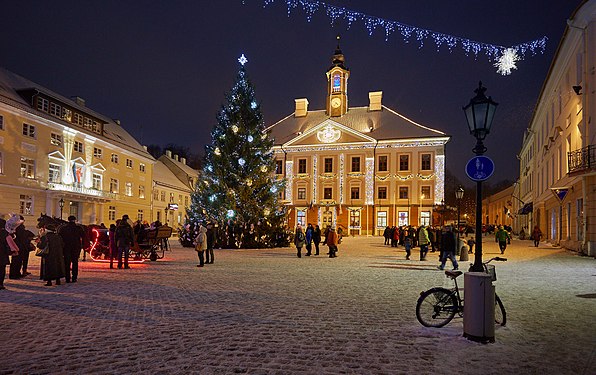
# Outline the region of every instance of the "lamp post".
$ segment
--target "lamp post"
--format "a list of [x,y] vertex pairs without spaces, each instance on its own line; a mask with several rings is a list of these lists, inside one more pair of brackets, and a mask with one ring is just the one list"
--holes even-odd
[[64,202],[63,198],[61,198],[58,203],[59,203],[60,211],[60,218],[62,221],[63,213]]
[[[482,142],[489,133],[498,103],[494,102],[491,97],[486,98],[485,94],[486,88],[482,86],[482,82],[479,82],[479,87],[475,90],[476,96],[471,99],[468,105],[463,107],[470,133],[476,138],[477,142],[473,150],[477,156],[482,155],[486,152],[486,148]],[[474,272],[483,272],[482,257],[482,181],[478,179],[476,187],[476,245],[475,260],[473,265],[470,270]]]
[[458,205],[457,210],[457,235],[458,245],[459,247],[460,231],[460,218],[461,202],[463,198],[464,194],[464,190],[462,186],[460,186],[456,189],[455,194]]

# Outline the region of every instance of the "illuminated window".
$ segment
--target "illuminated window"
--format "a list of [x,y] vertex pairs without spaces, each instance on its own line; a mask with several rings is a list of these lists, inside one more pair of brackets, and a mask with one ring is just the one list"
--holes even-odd
[[335,73],[333,77],[333,88],[332,86],[333,92],[340,92],[341,88],[341,77],[339,73]]
[[399,170],[402,171],[408,171],[409,169],[409,155],[399,155]]
[[305,200],[306,198],[306,188],[298,188],[298,190],[297,199],[301,200]]
[[420,224],[422,225],[429,226],[430,224],[430,211],[422,211],[420,214]]
[[144,199],[145,197],[145,189],[144,185],[139,185],[139,197],[140,199]]
[[132,182],[126,182],[125,185],[125,195],[127,196],[131,196],[133,195],[132,191]]
[[421,157],[421,170],[431,170],[431,154],[422,154]]
[[170,203],[174,203],[175,199],[175,195],[174,193],[170,193],[169,196],[169,201]]
[[299,159],[298,162],[298,173],[306,173],[306,159]]
[[377,227],[380,228],[385,228],[387,225],[387,211],[379,211],[377,214]]
[[102,190],[102,175],[94,173],[92,179],[92,184],[93,189],[100,190]]
[[378,187],[378,199],[387,199],[387,187]]
[[297,225],[301,225],[299,226],[304,227],[306,226],[306,211],[297,211]]
[[167,192],[163,191],[162,190],[160,200],[163,202],[167,201],[166,200],[166,193]]
[[65,120],[70,122],[71,120],[72,122],[72,112],[70,109],[64,108],[63,108],[61,117]]
[[399,211],[398,214],[398,226],[410,225],[409,224],[409,213],[406,211]]
[[385,155],[381,155],[383,156],[379,156],[378,163],[378,171],[388,171],[388,157]]
[[324,161],[324,172],[327,173],[332,173],[333,171],[333,159],[331,158],[325,158]]
[[424,199],[431,199],[431,187],[429,186],[422,186],[421,189],[421,195],[423,198]]
[[113,193],[119,193],[119,182],[117,179],[111,178],[110,181],[110,192]]
[[23,124],[22,129],[22,133],[23,135],[31,138],[35,138],[36,137],[35,132],[35,127],[36,126],[24,123]]
[[350,227],[355,228],[360,228],[360,210],[351,210],[350,213]]
[[354,172],[360,172],[360,157],[352,157],[351,160],[351,171]]
[[157,189],[156,188],[153,192],[153,199],[154,201],[158,201],[159,199],[159,190]]
[[28,158],[22,157],[19,159],[21,160],[20,169],[20,176],[24,178],[33,179],[35,178],[35,161],[36,160]]
[[83,143],[78,141],[75,141],[74,144],[74,151],[82,153],[83,151]]
[[184,200],[185,207],[188,207],[189,205],[189,198],[190,197],[186,196],[185,195]]
[[20,197],[19,208],[19,213],[22,215],[32,215],[33,213],[33,197],[30,195],[22,195],[21,193]]
[[58,146],[62,146],[63,140],[63,138],[61,134],[51,133],[50,143],[53,145]]
[[50,182],[59,183],[61,180],[61,169],[62,169],[60,165],[50,163],[49,166],[48,177],[48,181]]
[[143,219],[143,215],[144,213],[142,209],[138,209],[137,216],[137,220],[142,221]]

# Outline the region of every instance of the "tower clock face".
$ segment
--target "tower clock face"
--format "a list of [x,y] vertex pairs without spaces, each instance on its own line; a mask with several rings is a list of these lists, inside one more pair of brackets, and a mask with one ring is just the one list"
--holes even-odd
[[331,105],[333,108],[337,108],[340,107],[341,103],[341,99],[336,97],[331,100]]

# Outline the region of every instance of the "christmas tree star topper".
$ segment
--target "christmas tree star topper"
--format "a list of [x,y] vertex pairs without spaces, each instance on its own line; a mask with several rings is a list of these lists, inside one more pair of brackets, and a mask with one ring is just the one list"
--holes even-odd
[[243,67],[248,61],[248,60],[244,55],[243,53],[240,58],[238,60]]

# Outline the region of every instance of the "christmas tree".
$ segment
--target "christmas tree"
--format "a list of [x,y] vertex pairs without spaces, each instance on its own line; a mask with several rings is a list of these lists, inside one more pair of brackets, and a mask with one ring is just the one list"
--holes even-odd
[[279,193],[284,189],[285,181],[274,178],[275,163],[272,150],[273,142],[266,132],[259,104],[256,100],[253,86],[247,76],[244,66],[246,59],[243,54],[239,60],[241,66],[234,85],[230,93],[226,95],[227,103],[223,105],[217,116],[217,123],[211,134],[212,139],[211,144],[206,146],[202,170],[191,197],[191,206],[187,211],[189,220],[182,231],[180,238],[182,244],[192,242],[199,224],[216,223],[216,246],[233,248],[238,247],[249,248],[287,246],[287,236],[282,227],[285,214],[284,205],[280,202]]

